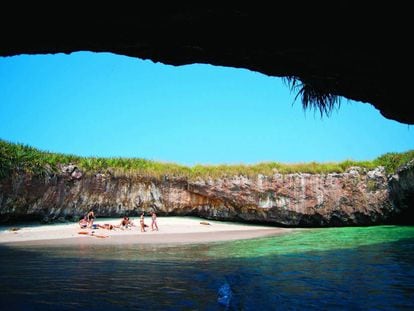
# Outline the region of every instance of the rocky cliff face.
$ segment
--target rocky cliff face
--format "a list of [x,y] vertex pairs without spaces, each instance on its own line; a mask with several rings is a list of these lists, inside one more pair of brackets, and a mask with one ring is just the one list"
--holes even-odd
[[410,162],[403,166],[398,169],[395,174],[390,177],[389,182],[390,195],[390,199],[393,203],[393,206],[395,210],[395,214],[397,218],[395,221],[402,223],[408,223],[412,224],[414,219],[414,160],[411,160]]
[[383,168],[379,167],[371,171],[353,167],[343,174],[275,174],[271,176],[258,175],[255,179],[239,176],[229,178],[189,181],[182,179],[171,179],[166,176],[162,179],[116,177],[106,174],[85,175],[73,165],[63,167],[60,174],[49,174],[41,178],[26,174],[16,174],[0,182],[0,218],[2,222],[32,219],[47,221],[77,219],[93,208],[98,217],[120,217],[126,215],[135,216],[144,211],[148,212],[154,210],[160,215],[196,215],[210,219],[231,220],[266,223],[285,226],[331,226],[380,224],[398,220],[398,216],[403,214],[412,206],[414,187],[414,165],[405,167],[390,179],[390,186]]

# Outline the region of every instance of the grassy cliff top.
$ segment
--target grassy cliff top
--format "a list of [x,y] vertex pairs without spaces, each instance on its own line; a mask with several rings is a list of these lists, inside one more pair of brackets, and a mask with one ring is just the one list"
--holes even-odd
[[239,175],[254,176],[258,174],[271,175],[277,172],[282,174],[289,173],[342,173],[352,166],[357,166],[369,169],[383,165],[388,173],[392,173],[400,166],[414,158],[414,150],[401,153],[386,153],[371,161],[358,161],[348,160],[337,163],[333,162],[319,163],[315,162],[291,164],[286,164],[275,162],[266,162],[250,165],[239,164],[235,165],[196,165],[191,167],[172,163],[157,162],[140,158],[112,158],[82,157],[73,155],[45,152],[29,146],[0,140],[0,178],[6,177],[16,171],[42,175],[49,170],[57,172],[60,164],[73,164],[86,173],[108,172],[116,176],[147,176],[157,178],[166,175],[191,179],[199,177],[204,178],[210,177],[214,178]]

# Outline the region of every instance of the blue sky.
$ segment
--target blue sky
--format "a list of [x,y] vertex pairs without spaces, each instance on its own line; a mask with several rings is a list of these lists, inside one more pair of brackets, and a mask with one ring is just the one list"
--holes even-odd
[[108,53],[79,52],[70,54],[20,56],[0,58],[0,139],[27,144],[42,150],[88,156],[106,156],[135,157],[191,165],[196,164],[243,163],[247,164],[268,161],[291,163],[315,161],[369,160],[387,152],[401,152],[414,149],[414,127],[384,118],[371,104],[363,104],[343,99],[340,109],[334,111],[330,117],[320,117],[319,112],[303,110],[299,99],[294,103],[295,96],[280,78],[270,77],[243,69],[228,68],[199,64],[176,67]]

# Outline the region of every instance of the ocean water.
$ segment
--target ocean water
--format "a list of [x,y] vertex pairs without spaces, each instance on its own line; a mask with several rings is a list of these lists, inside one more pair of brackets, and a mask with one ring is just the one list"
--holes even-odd
[[299,230],[275,237],[218,243],[183,245],[169,245],[71,246],[44,246],[20,247],[0,246],[0,310],[414,310],[414,226],[376,226]]

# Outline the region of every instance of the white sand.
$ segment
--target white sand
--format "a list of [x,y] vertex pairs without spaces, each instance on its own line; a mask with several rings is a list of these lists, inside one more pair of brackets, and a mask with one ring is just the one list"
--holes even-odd
[[[88,244],[162,244],[200,243],[209,242],[254,238],[279,234],[290,231],[289,229],[268,226],[254,225],[226,222],[212,221],[194,217],[158,217],[157,220],[159,231],[152,231],[150,227],[151,223],[150,217],[146,217],[145,222],[149,226],[146,232],[140,232],[139,223],[139,218],[130,218],[137,226],[124,230],[118,228],[114,230],[98,229],[81,229],[77,223],[33,226],[12,226],[7,228],[3,228],[0,232],[0,244],[39,245],[65,245]],[[95,224],[103,224],[107,223],[117,225],[120,223],[120,219],[99,219],[95,220]],[[201,224],[201,222],[208,222],[209,225]],[[12,228],[20,228],[16,232]],[[79,232],[87,232],[87,234],[79,234]]]

